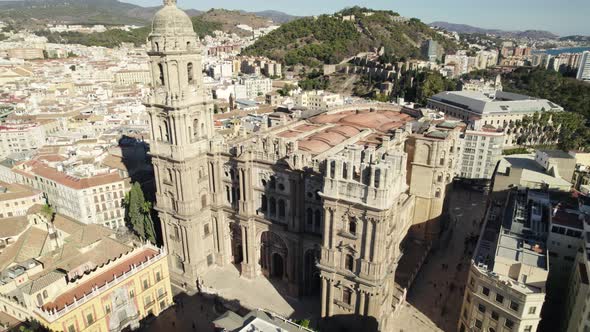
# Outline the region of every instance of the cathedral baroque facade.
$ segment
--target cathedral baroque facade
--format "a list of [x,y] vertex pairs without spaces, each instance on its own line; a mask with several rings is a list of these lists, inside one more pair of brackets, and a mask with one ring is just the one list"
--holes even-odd
[[215,268],[234,264],[244,278],[267,277],[282,281],[288,294],[295,296],[321,294],[321,317],[356,315],[373,317],[380,330],[389,330],[394,307],[399,303],[394,277],[404,240],[414,222],[415,195],[411,194],[408,186],[412,164],[405,151],[411,132],[411,118],[392,105],[377,104],[344,106],[310,118],[264,129],[250,136],[227,140],[214,134],[212,98],[203,86],[200,43],[193,29],[190,18],[178,8],[173,0],[166,0],[163,8],[155,15],[149,40],[152,90],[145,103],[148,109],[152,133],[150,148],[157,187],[156,206],[162,225],[163,238],[170,258],[170,275],[176,283],[194,290],[200,277]]

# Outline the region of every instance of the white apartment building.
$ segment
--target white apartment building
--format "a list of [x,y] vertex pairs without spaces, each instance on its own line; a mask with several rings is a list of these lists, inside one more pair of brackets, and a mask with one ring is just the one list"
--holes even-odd
[[122,85],[141,84],[147,85],[151,83],[151,74],[149,70],[121,70],[114,74],[116,84]]
[[122,201],[127,191],[124,181],[117,172],[97,174],[84,178],[68,174],[48,166],[37,160],[32,160],[16,166],[13,170],[16,174],[17,182],[27,185],[44,192],[49,203],[54,207],[57,212],[86,224],[99,224],[113,229],[125,226],[124,219],[125,212]]
[[20,184],[15,184],[0,182],[0,218],[6,218],[26,215],[27,211],[35,204],[44,204],[43,192]]
[[335,107],[342,106],[344,103],[343,98],[338,94],[330,93],[325,91],[319,90],[313,91],[307,91],[295,96],[295,105],[298,107],[304,107],[311,110],[326,110]]
[[577,76],[575,77],[579,80],[581,80],[590,81],[590,51],[584,51],[582,55],[578,69]]
[[231,78],[233,75],[233,64],[230,62],[221,62],[223,63],[218,63],[212,64],[209,70],[209,75],[213,78],[217,80],[224,78]]
[[239,78],[239,85],[236,86],[236,99],[253,99],[257,97],[265,95],[272,90],[272,80],[268,78],[256,76],[244,76]]
[[475,59],[475,67],[478,69],[484,69],[495,66],[497,64],[498,60],[498,55],[499,57],[498,51],[492,50],[494,51],[479,51],[476,56]]
[[0,127],[0,156],[5,156],[12,153],[19,152],[29,151],[37,149],[43,146],[46,141],[46,133],[44,128],[41,124],[34,123],[28,124],[5,124]]
[[530,191],[511,191],[504,205],[494,204],[488,209],[486,222],[477,245],[470,269],[458,325],[458,332],[475,331],[519,332],[535,332],[541,319],[540,314],[545,298],[549,264],[546,247],[543,239],[547,234],[540,233],[548,225],[543,209],[550,205],[549,196],[545,193]]
[[455,55],[445,55],[444,64],[445,66],[449,65],[453,65],[455,69],[454,70],[454,75],[452,76],[456,77],[467,73],[469,68],[469,57],[463,54],[457,54]]
[[493,175],[496,165],[502,156],[502,152],[504,140],[504,133],[493,131],[482,131],[466,130],[464,137],[464,146],[462,152],[460,176],[466,179],[491,179]]

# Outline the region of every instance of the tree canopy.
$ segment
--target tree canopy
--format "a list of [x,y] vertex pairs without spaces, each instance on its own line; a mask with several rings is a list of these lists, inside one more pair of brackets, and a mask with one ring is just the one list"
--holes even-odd
[[138,182],[134,182],[130,191],[125,197],[126,215],[126,220],[128,225],[133,232],[143,240],[147,240],[155,244],[156,242],[156,234],[153,220],[151,216],[151,203],[145,200],[144,194]]

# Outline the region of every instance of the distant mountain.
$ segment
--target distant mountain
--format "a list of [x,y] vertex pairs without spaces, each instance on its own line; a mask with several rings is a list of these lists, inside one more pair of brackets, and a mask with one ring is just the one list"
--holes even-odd
[[[338,63],[345,59],[363,52],[383,48],[385,57],[390,61],[398,60],[404,58],[421,58],[421,46],[426,40],[433,39],[438,41],[446,51],[456,50],[458,46],[455,41],[442,36],[428,26],[417,19],[413,19],[405,21],[397,19],[399,14],[389,11],[384,11],[353,7],[331,15],[322,15],[318,17],[308,17],[300,18],[284,24],[279,28],[260,38],[250,47],[244,50],[244,54],[266,56],[289,65],[300,64],[315,66],[325,63]],[[342,18],[355,17],[351,20]]]
[[476,27],[464,24],[459,24],[437,21],[429,24],[429,26],[441,28],[450,31],[467,34],[488,34],[508,38],[519,38],[542,39],[557,39],[559,36],[547,31],[534,30],[518,31],[508,31],[497,29],[488,29]]
[[258,16],[268,18],[272,20],[274,22],[280,24],[287,23],[296,19],[299,18],[299,17],[284,13],[284,12],[277,11],[271,10],[265,10],[267,11],[252,12],[252,14],[254,14]]
[[[122,25],[120,24],[137,25],[148,25],[154,15],[161,7],[143,7],[115,0],[7,0],[0,0],[0,21],[6,21],[11,23],[18,29],[38,30],[48,23]],[[250,13],[242,11],[232,11],[220,9],[213,9],[206,12],[190,9],[185,9],[189,16],[201,16],[203,20],[220,23],[223,25],[223,30],[229,32],[244,33],[244,30],[237,29],[234,25],[243,24],[258,28],[290,21],[295,17],[276,11],[265,11],[257,13]]]
[[582,43],[590,43],[590,36],[574,35],[570,36],[567,36],[559,38],[560,41],[570,41]]

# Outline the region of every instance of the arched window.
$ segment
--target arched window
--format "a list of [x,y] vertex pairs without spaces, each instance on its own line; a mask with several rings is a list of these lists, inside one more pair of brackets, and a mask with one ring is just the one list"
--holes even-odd
[[352,300],[352,290],[346,287],[345,286],[342,290],[342,302],[343,302],[350,305]]
[[270,212],[272,216],[276,215],[276,202],[275,198],[271,197],[270,202]]
[[315,227],[317,231],[319,231],[321,227],[321,214],[320,210],[316,210],[314,214],[315,223]]
[[345,269],[351,271],[353,271],[354,259],[352,255],[351,254],[347,254],[345,258]]
[[224,187],[226,188],[226,199],[228,203],[231,203],[231,197],[230,190],[229,186]]
[[171,169],[168,169],[167,172],[167,181],[170,183],[174,182],[173,181],[173,173]]
[[191,84],[192,84],[194,79],[193,70],[193,65],[192,63],[188,63],[187,66],[188,83]]
[[37,294],[36,299],[37,297],[38,306],[43,306],[43,301],[42,296],[39,292],[39,294]]
[[155,48],[156,52],[159,52],[160,51],[159,47],[159,43],[157,42],[153,43],[155,44]]
[[348,229],[350,234],[356,235],[356,221],[354,220],[350,220],[349,222]]
[[267,198],[265,194],[262,194],[261,197],[261,210],[262,212],[266,212],[267,210]]
[[194,138],[196,138],[198,137],[198,133],[199,123],[198,119],[194,119],[193,122],[193,133],[192,133]]
[[169,142],[169,133],[168,124],[166,120],[163,120],[162,125],[160,128],[161,132],[162,141],[167,142]]
[[284,200],[280,199],[279,198],[278,203],[279,217],[285,217],[286,213],[286,209]]
[[165,85],[164,71],[163,64],[159,63],[161,64],[158,64],[159,72],[159,84],[161,85]]
[[204,193],[201,197],[201,207],[204,208],[207,206],[207,198],[205,194]]
[[274,176],[271,176],[270,179],[270,188],[272,189],[276,189],[276,180]]
[[44,290],[43,293],[43,298],[46,299],[48,298],[48,294],[47,290]]
[[308,208],[306,211],[306,215],[307,225],[311,226],[313,223],[313,213],[311,208]]

